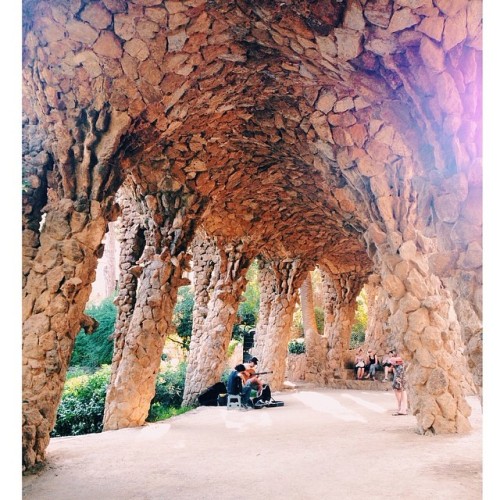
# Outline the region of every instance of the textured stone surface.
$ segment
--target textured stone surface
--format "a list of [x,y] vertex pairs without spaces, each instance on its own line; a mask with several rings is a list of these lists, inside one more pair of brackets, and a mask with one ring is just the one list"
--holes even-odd
[[[23,401],[23,464],[28,467],[43,460],[76,334],[79,329],[107,223],[119,215],[113,203],[121,185],[126,190],[130,205],[141,216],[140,229],[132,221],[121,268],[119,317],[112,388],[107,401],[107,428],[141,424],[147,413],[164,337],[169,326],[177,289],[190,265],[187,250],[198,226],[220,242],[245,242],[246,254],[261,257],[276,273],[273,278],[264,268],[258,334],[264,367],[275,370],[273,384],[283,384],[291,313],[304,272],[328,260],[333,276],[351,272],[353,283],[363,282],[372,270],[380,279],[374,326],[379,344],[390,343],[404,350],[411,365],[412,405],[422,432],[464,432],[468,425],[462,390],[451,375],[444,393],[453,397],[429,394],[426,380],[433,360],[451,374],[458,362],[448,357],[462,349],[477,386],[482,384],[481,264],[482,232],[481,61],[482,1],[392,0],[333,2],[183,2],[102,0],[89,3],[26,0],[23,37]],[[344,332],[349,325],[347,296],[334,299]],[[327,379],[344,354],[327,345]],[[131,247],[143,238],[146,243],[142,251]],[[240,278],[230,273],[225,286]],[[227,313],[223,303],[210,305]],[[441,332],[441,346],[432,328]]]

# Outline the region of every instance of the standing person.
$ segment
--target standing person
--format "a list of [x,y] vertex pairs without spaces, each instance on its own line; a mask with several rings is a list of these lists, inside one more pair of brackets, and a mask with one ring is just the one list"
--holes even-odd
[[369,348],[367,355],[367,364],[364,370],[368,372],[364,378],[366,379],[371,378],[371,380],[375,380],[375,375],[376,369],[378,365],[378,358],[375,352],[374,352],[370,349]]
[[382,366],[384,367],[384,377],[383,381],[388,381],[389,379],[388,377],[389,373],[393,373],[393,367],[389,359],[393,357],[397,354],[394,350],[390,350],[386,356],[384,358],[382,362]]
[[360,346],[356,353],[355,360],[356,376],[357,380],[361,380],[363,377],[365,369],[365,361],[362,349]]
[[407,385],[405,375],[404,363],[402,358],[397,355],[389,359],[393,367],[393,373],[394,375],[392,385],[396,398],[398,406],[398,409],[396,413],[393,413],[394,416],[407,415],[408,406],[407,393],[406,389]]

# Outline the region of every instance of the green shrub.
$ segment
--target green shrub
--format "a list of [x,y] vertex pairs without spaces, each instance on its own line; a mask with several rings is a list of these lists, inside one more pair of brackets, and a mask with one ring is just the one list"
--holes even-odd
[[297,339],[291,340],[288,345],[288,352],[292,354],[302,354],[306,352],[306,348],[304,338],[299,338]]
[[77,335],[74,348],[69,366],[83,366],[95,369],[102,365],[111,363],[113,352],[113,345],[112,334],[113,336],[117,312],[117,308],[113,303],[113,298],[107,298],[98,305],[93,305],[86,309],[85,313],[98,321],[99,325],[97,329],[91,334],[87,335],[83,329]]
[[92,433],[97,433],[102,431],[106,390],[110,379],[111,367],[106,365],[92,375],[82,375],[66,381],[61,401],[57,413],[56,424],[54,429],[51,434],[52,437],[78,435]]
[[[57,413],[56,424],[50,436],[55,437],[97,433],[102,432],[106,392],[110,379],[111,369],[110,365],[106,365],[91,375],[86,374],[72,377],[66,381],[60,405]],[[151,403],[147,419],[148,422],[153,422],[183,413],[191,408],[181,408],[185,381],[186,363],[181,363],[178,368],[169,370],[158,375],[156,384],[155,395]]]
[[180,408],[182,403],[185,383],[186,363],[184,362],[174,369],[169,369],[157,375],[155,396],[151,402],[151,406],[146,420],[151,422],[158,420],[158,416],[164,410],[172,408]]
[[193,312],[194,304],[194,294],[191,286],[183,286],[179,288],[177,302],[174,310],[173,319],[173,323],[176,329],[178,336],[182,339],[183,347],[186,351],[189,347],[192,331]]
[[167,419],[171,417],[179,415],[191,410],[193,407],[189,406],[178,408],[167,408],[163,407],[160,403],[153,403],[151,406],[147,422],[155,422]]

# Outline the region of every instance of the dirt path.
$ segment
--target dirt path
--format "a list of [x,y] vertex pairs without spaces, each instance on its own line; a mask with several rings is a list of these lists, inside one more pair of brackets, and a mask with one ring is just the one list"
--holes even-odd
[[478,398],[468,398],[473,410],[471,421],[474,430],[466,436],[421,436],[415,433],[416,422],[413,416],[392,417],[395,401],[392,392],[319,389],[303,389],[274,395],[285,402],[285,407],[244,411],[215,407],[202,407],[166,421],[142,427],[82,436],[52,439],[48,449],[48,464],[41,474],[23,477],[23,498],[59,500],[102,499],[110,500],[163,499],[175,500],[276,499],[296,500],[381,498],[477,500],[482,499],[482,416]]

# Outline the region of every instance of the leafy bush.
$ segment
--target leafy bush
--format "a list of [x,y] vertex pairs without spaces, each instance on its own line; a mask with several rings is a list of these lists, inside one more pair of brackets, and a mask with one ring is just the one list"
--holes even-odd
[[54,437],[97,433],[102,431],[105,400],[107,386],[110,379],[111,369],[109,365],[106,365],[92,375],[83,375],[71,379],[66,382],[63,392],[62,399],[57,412],[56,425],[50,436]]
[[292,354],[302,354],[306,352],[306,348],[304,340],[304,338],[300,338],[292,340],[291,340],[288,345],[288,352]]
[[[102,432],[106,392],[110,380],[111,368],[108,364],[93,374],[76,376],[66,381],[61,402],[58,409],[55,427],[51,434],[52,437],[68,436]],[[188,411],[191,407],[181,408],[185,379],[186,363],[181,363],[179,367],[159,374],[156,383],[156,391],[149,410],[147,421],[152,422],[165,419]]]
[[167,408],[163,407],[160,403],[153,403],[151,406],[147,422],[155,422],[167,419],[171,417],[179,415],[184,413],[194,408],[189,406],[179,408],[175,408],[171,407]]
[[157,376],[155,396],[151,402],[151,406],[146,421],[157,421],[160,414],[168,408],[180,408],[182,403],[185,383],[186,363],[184,362],[179,364],[177,368],[167,370]]
[[113,303],[113,298],[107,298],[98,305],[93,305],[86,309],[85,313],[98,321],[99,325],[97,329],[91,334],[87,335],[83,329],[77,335],[74,348],[69,366],[85,366],[95,369],[102,365],[111,363],[113,352],[113,345],[112,334],[113,336],[117,312],[117,308]]

